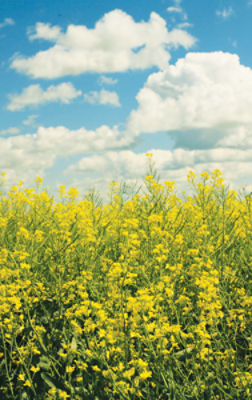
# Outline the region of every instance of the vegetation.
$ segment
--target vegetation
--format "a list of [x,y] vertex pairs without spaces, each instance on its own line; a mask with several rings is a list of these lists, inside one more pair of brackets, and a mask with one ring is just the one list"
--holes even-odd
[[251,395],[252,374],[250,353],[252,345],[251,320],[251,231],[252,225],[251,195],[239,197],[237,193],[225,187],[219,170],[214,170],[212,174],[202,173],[199,182],[192,172],[188,178],[194,188],[193,195],[185,194],[183,199],[176,195],[173,182],[160,183],[152,171],[145,179],[142,191],[125,200],[117,183],[112,183],[110,204],[101,204],[93,195],[77,201],[78,191],[72,187],[67,193],[63,186],[60,190],[61,201],[56,202],[41,186],[41,178],[36,178],[40,189],[22,189],[21,183],[0,197],[0,399],[72,400],[139,399],[192,399],[248,399]]

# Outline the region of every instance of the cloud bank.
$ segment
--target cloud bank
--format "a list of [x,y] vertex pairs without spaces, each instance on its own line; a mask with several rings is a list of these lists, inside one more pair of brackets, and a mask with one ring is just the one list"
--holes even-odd
[[[125,130],[121,131],[116,127],[103,126],[94,130],[81,129],[73,130],[60,126],[47,128],[40,126],[34,134],[21,135],[17,127],[0,131],[0,171],[6,171],[11,178],[16,178],[16,171],[28,181],[38,174],[42,175],[55,165],[58,158],[69,158],[78,155],[81,159],[66,168],[65,173],[77,186],[98,183],[104,187],[113,179],[132,181],[143,176],[147,168],[145,153],[133,151],[141,135],[165,132],[173,139],[174,147],[169,150],[160,149],[162,144],[150,149],[157,167],[162,177],[184,183],[188,170],[193,169],[196,173],[217,168],[222,170],[227,181],[235,183],[249,183],[252,167],[252,69],[241,64],[238,55],[222,52],[202,53],[190,52],[173,65],[169,64],[171,50],[181,46],[188,50],[196,42],[195,38],[180,27],[190,27],[188,20],[179,0],[175,0],[167,10],[171,18],[181,19],[176,29],[168,30],[165,20],[156,13],[151,13],[149,20],[137,22],[128,14],[120,10],[109,11],[91,28],[81,25],[69,25],[65,32],[58,26],[38,22],[28,33],[29,40],[47,41],[48,48],[40,51],[29,57],[21,55],[14,57],[11,68],[32,78],[55,79],[70,75],[78,75],[91,72],[101,74],[96,83],[103,85],[114,85],[118,80],[105,74],[157,67],[159,71],[151,74],[136,96],[137,107],[131,111],[125,124]],[[88,103],[121,106],[117,92],[101,88],[84,94],[70,83],[66,82],[43,89],[39,84],[31,85],[18,94],[12,94],[7,108],[11,111],[22,110],[26,107],[53,102],[69,103],[82,94]],[[218,16],[226,20],[234,12],[230,7],[217,12]],[[31,116],[22,125],[32,126],[35,116]],[[20,136],[3,136],[16,133]]]
[[[66,169],[66,173],[73,183],[81,187],[98,183],[104,190],[112,179],[125,179],[129,181],[142,177],[146,170],[146,158],[144,153],[136,153],[132,150],[140,135],[144,133],[153,134],[164,130],[174,139],[174,149],[164,150],[155,148],[148,150],[154,154],[154,161],[163,178],[184,182],[188,171],[192,169],[198,174],[204,170],[221,169],[228,182],[246,184],[251,183],[252,157],[252,69],[241,64],[238,55],[220,52],[210,53],[189,53],[173,65],[169,65],[162,71],[151,74],[137,96],[138,107],[130,113],[123,133],[116,128],[104,126],[90,132],[84,128],[72,131],[64,127],[48,128],[40,127],[35,134],[0,139],[0,171],[7,166],[11,174],[17,169],[28,176],[27,171],[36,171],[40,173],[53,166],[57,157],[66,157],[78,154],[83,158]],[[100,91],[91,96],[93,102],[100,101]]]
[[46,169],[53,167],[57,157],[68,157],[73,155],[82,154],[88,155],[94,153],[121,149],[126,148],[132,144],[135,139],[133,135],[125,135],[116,128],[118,127],[110,128],[104,125],[94,130],[86,130],[84,127],[77,130],[70,130],[63,126],[53,127],[39,127],[36,133],[4,138],[0,138],[0,172],[6,172],[9,179],[15,181],[20,176],[27,182],[31,182],[34,176],[41,174],[43,175]]
[[[176,149],[172,151],[168,150],[150,149],[150,151],[153,155],[153,160],[157,169],[161,179],[176,181],[179,189],[185,188],[187,174],[192,170],[199,176],[203,171],[211,171],[215,169],[219,169],[223,172],[226,182],[230,184],[234,187],[240,184],[249,184],[250,180],[252,164],[252,149],[242,150],[223,148],[222,149],[192,150]],[[88,189],[88,186],[96,186],[105,193],[111,180],[121,181],[122,180],[128,183],[133,183],[142,179],[147,172],[147,162],[145,153],[139,153],[137,154],[130,150],[124,150],[118,152],[110,151],[101,155],[92,155],[89,157],[84,157],[75,164],[71,166],[64,172],[73,178],[74,185]]]

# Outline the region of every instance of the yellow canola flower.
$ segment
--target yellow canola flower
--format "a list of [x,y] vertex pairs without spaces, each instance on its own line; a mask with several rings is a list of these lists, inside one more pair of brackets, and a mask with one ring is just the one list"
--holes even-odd
[[[251,195],[241,196],[225,187],[220,172],[203,173],[198,182],[195,173],[188,174],[194,191],[180,196],[173,192],[174,182],[159,182],[151,168],[142,189],[129,199],[117,183],[112,183],[109,204],[103,204],[92,194],[85,200],[77,201],[77,189],[60,187],[61,201],[55,201],[48,193],[24,188],[19,184],[0,199],[0,329],[2,344],[1,360],[7,359],[10,377],[17,371],[17,384],[13,396],[7,378],[2,382],[1,393],[7,398],[18,397],[21,390],[30,391],[29,385],[35,385],[44,366],[48,375],[60,372],[56,379],[63,390],[46,388],[42,398],[84,398],[86,394],[80,391],[89,384],[90,370],[98,379],[98,384],[93,381],[93,391],[104,391],[109,398],[132,398],[164,396],[163,388],[169,380],[167,373],[171,368],[175,376],[186,367],[193,377],[183,383],[183,393],[190,398],[196,379],[199,398],[208,389],[209,371],[221,371],[220,380],[227,383],[233,396],[237,398],[250,398],[248,392],[252,377],[248,374],[252,342],[249,330],[250,325],[252,297],[249,291],[250,276]],[[223,392],[215,386],[216,398],[222,398]],[[160,377],[151,372],[158,368],[163,371]],[[243,359],[239,362],[239,351],[242,342]],[[171,356],[177,361],[170,364]],[[176,391],[178,382],[174,381]]]
[[148,369],[144,369],[140,374],[140,378],[143,380],[150,378],[152,376],[152,372],[147,370]]
[[37,176],[34,181],[36,183],[40,185],[42,185],[43,181],[43,178],[39,176]]
[[23,381],[25,381],[25,374],[24,373],[20,373],[18,376],[18,380]]
[[32,366],[30,369],[31,371],[35,373],[39,371],[40,371],[40,367],[38,367]]
[[64,400],[71,397],[69,396],[71,395],[66,394],[68,393],[62,390],[59,390],[58,392],[59,398]]
[[132,368],[124,372],[123,375],[126,379],[130,379],[135,373],[135,369],[133,366]]
[[75,367],[73,366],[67,366],[66,369],[66,373],[70,373],[71,374],[75,369]]
[[93,371],[98,372],[102,370],[96,365],[93,365],[95,366],[92,366]]

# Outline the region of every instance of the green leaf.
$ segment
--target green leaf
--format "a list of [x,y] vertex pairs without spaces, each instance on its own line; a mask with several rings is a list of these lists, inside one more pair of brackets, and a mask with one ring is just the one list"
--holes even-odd
[[40,360],[38,364],[38,366],[42,369],[49,370],[51,366],[51,362],[50,362],[49,358],[44,355],[43,354],[40,358]]
[[41,376],[42,378],[48,386],[52,388],[56,388],[55,384],[51,381],[50,377],[45,373],[43,373],[45,372],[41,373]]
[[77,338],[73,337],[71,343],[71,350],[76,350],[77,348],[77,344],[76,339]]

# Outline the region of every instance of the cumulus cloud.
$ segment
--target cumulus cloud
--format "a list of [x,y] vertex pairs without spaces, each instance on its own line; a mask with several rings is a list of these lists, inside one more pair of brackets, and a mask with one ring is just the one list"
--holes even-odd
[[[198,175],[204,171],[210,172],[214,169],[221,169],[224,177],[228,183],[238,186],[241,182],[249,184],[251,180],[252,156],[252,149],[248,150],[223,149],[193,150],[175,149],[174,151],[153,149],[149,151],[153,154],[153,160],[161,178],[167,180],[175,180],[181,189],[186,182],[187,175],[190,170],[194,170]],[[87,183],[91,183],[90,176],[97,184],[96,186],[104,191],[108,185],[113,180],[123,180],[129,183],[135,182],[137,179],[139,183],[147,171],[147,162],[145,153],[141,153],[137,154],[129,150],[117,152],[110,151],[102,155],[95,155],[83,158],[73,165],[68,168],[65,173],[73,177],[77,186],[81,185],[82,180],[88,178]]]
[[221,10],[217,10],[216,13],[216,15],[224,19],[227,19],[234,14],[234,10],[233,10],[232,6],[227,7],[229,8],[225,8]]
[[139,177],[145,172],[146,166],[146,156],[143,154],[135,154],[134,152],[127,150],[123,151],[117,152],[108,152],[102,155],[96,155],[89,157],[84,157],[74,165],[72,165],[64,172],[69,173],[95,173],[103,170],[104,177],[110,171],[111,180],[114,174],[115,178],[130,177]]
[[51,26],[50,24],[42,23],[38,22],[40,23],[37,23],[35,29],[33,28],[29,28],[27,32],[30,40],[32,41],[36,39],[41,39],[54,42],[55,41],[59,38],[61,34],[61,30],[59,26]]
[[95,189],[103,195],[107,192],[109,186],[112,181],[122,181],[133,185],[142,178],[147,170],[147,162],[145,154],[136,154],[131,151],[125,150],[117,152],[111,151],[98,155],[92,155],[89,157],[85,157],[69,167],[64,171],[64,175],[70,179],[74,186],[77,186],[84,193],[91,189]]
[[[178,60],[175,65],[170,65],[163,71],[151,74],[144,86],[137,95],[138,108],[129,115],[128,127],[135,132],[153,133],[158,131],[179,132],[185,137],[190,132],[190,139],[195,144],[198,131],[201,136],[201,132],[207,131],[207,135],[213,134],[215,142],[220,133],[224,134],[242,125],[252,124],[252,116],[251,112],[252,106],[252,69],[241,65],[238,55],[220,52],[212,53],[189,53],[183,58]],[[176,139],[176,133],[172,136]]]
[[87,72],[106,73],[126,71],[130,69],[144,69],[156,66],[162,69],[166,67],[170,59],[168,48],[182,46],[188,50],[195,42],[195,38],[185,31],[178,29],[168,31],[165,20],[153,11],[148,22],[135,22],[131,16],[121,10],[117,9],[106,14],[98,21],[92,30],[85,26],[69,25],[65,33],[57,26],[41,23],[36,24],[34,32],[29,32],[30,39],[42,39],[52,42],[53,46],[30,57],[17,56],[12,62],[11,67],[34,78],[47,78],[51,79],[71,75],[77,75]]
[[117,107],[121,107],[118,95],[115,91],[108,91],[104,89],[100,90],[102,91],[92,91],[86,94],[84,94],[84,98],[88,103],[93,104],[112,105]]
[[[161,171],[170,170],[175,170],[187,167],[192,168],[200,164],[208,165],[207,169],[211,168],[211,164],[221,163],[223,164],[233,162],[250,162],[252,166],[252,149],[240,149],[240,150],[225,148],[201,150],[187,150],[179,148],[174,150],[161,150],[153,149],[149,152],[153,154],[153,159],[157,168]],[[104,171],[105,174],[108,169],[118,174],[124,176],[132,177],[136,176],[140,177],[146,170],[146,153],[135,153],[129,150],[123,150],[125,151],[114,152],[110,151],[103,155],[97,155],[82,159],[75,164],[69,167],[66,171],[75,173],[89,171],[93,172]]]
[[76,90],[71,83],[63,83],[56,86],[52,85],[45,90],[42,89],[39,84],[31,85],[23,90],[21,94],[13,94],[9,96],[11,100],[7,107],[8,110],[13,111],[18,111],[23,109],[28,106],[38,106],[36,105],[52,102],[59,102],[67,104],[76,97],[80,96],[82,92],[80,90]]
[[19,133],[20,131],[20,129],[16,127],[11,127],[6,129],[0,130],[0,136],[3,135],[1,136],[8,135],[14,135]]
[[11,18],[5,18],[3,22],[0,23],[0,29],[10,25],[15,25],[15,21]]
[[53,127],[39,127],[36,133],[4,138],[0,138],[0,171],[5,171],[12,182],[21,177],[26,182],[31,182],[34,177],[39,174],[43,174],[46,169],[53,167],[57,157],[66,157],[79,154],[88,154],[105,151],[123,149],[133,144],[135,139],[134,135],[126,134],[118,130],[117,127],[110,128],[104,125],[94,130],[86,130],[84,127],[77,130],[70,130],[63,126]]
[[[221,170],[227,182],[237,185],[242,184],[251,184],[252,156],[252,69],[241,64],[238,56],[234,54],[219,52],[211,53],[188,53],[184,58],[177,61],[175,65],[170,65],[163,71],[151,74],[137,96],[138,107],[130,113],[127,123],[127,129],[138,135],[145,133],[153,134],[166,131],[174,142],[174,148],[170,150],[149,150],[155,155],[154,159],[157,167],[164,179],[172,179],[184,184],[187,173],[191,168],[198,174],[205,170],[210,171],[216,168]],[[144,163],[144,154],[140,155],[129,152],[121,152],[118,156],[112,155],[106,156],[102,170],[106,171],[110,167],[112,171],[119,171],[118,175],[131,177],[127,165],[138,165],[138,170],[142,171]],[[81,160],[77,165],[72,167],[70,171],[81,171],[85,166],[86,160]],[[126,155],[132,161],[126,162]],[[87,162],[92,163],[92,159]]]
[[[126,131],[133,132],[136,137],[142,133],[154,134],[159,131],[167,131],[174,140],[174,148],[170,150],[148,150],[155,155],[153,159],[162,179],[176,180],[181,190],[184,186],[189,170],[194,170],[198,175],[203,171],[211,171],[216,168],[221,170],[227,182],[237,188],[242,184],[247,185],[251,184],[252,157],[252,117],[251,113],[252,103],[252,70],[241,64],[238,56],[234,54],[219,52],[211,53],[189,53],[174,65],[170,65],[163,71],[151,74],[137,96],[138,108],[130,113],[126,127]],[[146,158],[144,153],[137,154],[129,150],[124,150],[119,152],[109,151],[104,154],[85,157],[65,170],[67,175],[74,179],[75,184],[87,186],[96,183],[96,187],[104,192],[110,181],[114,180],[125,180],[129,183],[141,178],[146,173]]]
[[246,149],[251,148],[252,148],[252,124],[248,124],[246,125],[241,125],[237,127],[230,129],[229,128],[228,134],[222,138],[217,142],[217,146],[223,147],[240,148]]

